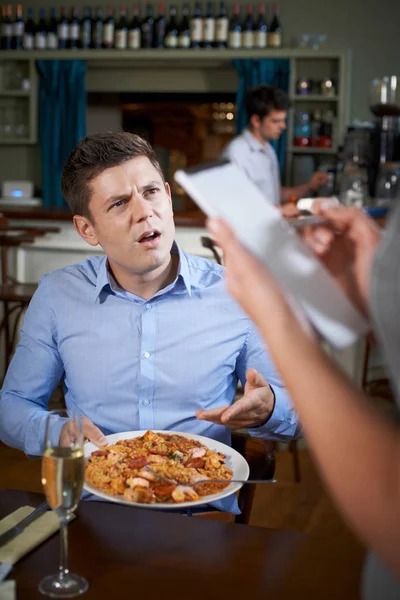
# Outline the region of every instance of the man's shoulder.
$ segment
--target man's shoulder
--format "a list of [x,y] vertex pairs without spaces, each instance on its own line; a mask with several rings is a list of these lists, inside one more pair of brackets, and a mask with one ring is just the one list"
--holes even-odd
[[51,272],[43,276],[39,282],[39,287],[54,288],[58,289],[65,285],[79,284],[91,286],[96,286],[99,271],[104,264],[106,257],[104,256],[95,256],[88,258],[84,261],[80,263],[69,265],[60,269]]
[[195,255],[184,253],[190,274],[192,284],[197,285],[204,285],[204,287],[217,284],[223,281],[224,275],[224,267],[216,262],[210,259]]
[[252,151],[248,143],[244,134],[240,134],[228,143],[223,150],[222,155],[223,158],[229,158],[234,159],[246,155]]

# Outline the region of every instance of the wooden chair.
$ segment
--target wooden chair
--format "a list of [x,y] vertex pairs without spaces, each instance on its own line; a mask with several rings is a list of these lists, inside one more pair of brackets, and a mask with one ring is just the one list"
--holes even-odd
[[[301,474],[299,457],[297,444],[297,440],[291,440],[288,444],[288,449],[292,456],[293,464],[294,481],[297,483],[301,481]],[[206,236],[201,236],[201,242],[203,247],[209,249],[212,253],[217,263],[223,265],[221,256],[216,247],[212,239]],[[275,453],[276,453],[279,443],[267,440],[264,442],[268,444],[268,453],[272,447]],[[252,486],[243,486],[248,488]],[[250,436],[247,437],[251,440]],[[255,477],[258,478],[264,478],[262,477]],[[242,493],[246,493],[245,491]],[[253,494],[254,497],[254,491]]]
[[361,380],[361,387],[368,396],[373,397],[378,397],[383,398],[391,403],[395,403],[395,401],[388,377],[370,378],[369,376],[369,372],[371,353],[374,347],[377,347],[377,342],[375,338],[372,334],[367,334],[365,341],[365,346]]
[[[269,440],[252,438],[246,433],[235,431],[232,434],[232,447],[240,453],[248,462],[250,469],[249,479],[255,479],[270,480],[274,478],[276,463],[276,444]],[[250,518],[256,490],[256,484],[245,484],[240,490],[238,497],[238,502],[241,514],[235,517],[235,523],[246,524],[250,524]]]
[[61,229],[53,227],[40,228],[30,227],[21,227],[9,226],[8,220],[0,213],[0,253],[1,259],[0,300],[3,310],[3,315],[0,324],[0,333],[4,338],[4,372],[5,374],[13,352],[17,334],[17,330],[20,318],[23,312],[27,307],[33,295],[37,288],[37,284],[24,283],[20,283],[13,277],[9,274],[8,269],[9,249],[34,242],[35,238],[43,235],[47,233],[57,233]]

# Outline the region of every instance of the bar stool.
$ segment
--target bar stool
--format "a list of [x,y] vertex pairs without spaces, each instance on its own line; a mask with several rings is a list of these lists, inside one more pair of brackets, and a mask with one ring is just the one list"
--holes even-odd
[[17,332],[18,323],[23,312],[29,304],[31,299],[37,288],[37,284],[21,283],[9,274],[8,269],[8,252],[10,248],[15,248],[24,244],[34,243],[36,237],[44,235],[47,233],[58,233],[61,229],[54,227],[47,227],[43,228],[35,227],[21,227],[9,226],[8,220],[0,213],[0,254],[1,258],[0,285],[0,303],[2,304],[3,314],[0,324],[0,333],[4,338],[4,375],[9,364],[14,348]]

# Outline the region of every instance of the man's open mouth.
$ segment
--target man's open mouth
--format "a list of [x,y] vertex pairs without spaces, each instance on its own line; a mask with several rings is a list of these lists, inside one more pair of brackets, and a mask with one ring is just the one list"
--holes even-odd
[[144,243],[153,241],[160,237],[161,233],[157,230],[146,231],[138,240],[138,243]]

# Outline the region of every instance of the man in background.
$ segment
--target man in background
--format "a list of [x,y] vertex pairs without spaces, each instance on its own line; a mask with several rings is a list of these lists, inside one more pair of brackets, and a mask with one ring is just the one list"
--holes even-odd
[[290,98],[280,89],[269,85],[260,85],[250,89],[245,98],[245,107],[249,121],[248,127],[225,147],[220,158],[228,159],[238,165],[259,188],[268,202],[276,205],[288,203],[292,196],[298,198],[306,196],[318,190],[327,180],[327,174],[320,172],[316,172],[307,183],[293,187],[281,187],[279,166],[276,153],[270,142],[274,140],[278,140],[286,129],[287,112],[291,106]]

